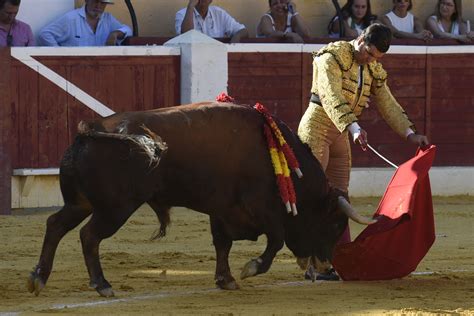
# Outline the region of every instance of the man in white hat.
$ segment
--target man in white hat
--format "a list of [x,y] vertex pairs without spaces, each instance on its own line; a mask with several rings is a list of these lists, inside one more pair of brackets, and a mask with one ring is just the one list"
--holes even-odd
[[69,12],[59,18],[43,28],[40,32],[39,37],[39,45],[44,46],[93,46],[116,45],[120,44],[127,36],[131,36],[132,32],[129,26],[121,23],[109,13],[103,12],[108,4],[113,4],[114,0],[85,0],[85,5],[82,7]]

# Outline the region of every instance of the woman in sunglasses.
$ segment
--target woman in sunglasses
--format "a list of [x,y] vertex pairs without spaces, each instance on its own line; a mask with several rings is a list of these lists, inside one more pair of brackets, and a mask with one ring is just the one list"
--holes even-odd
[[412,0],[393,0],[393,7],[392,11],[381,17],[381,22],[390,28],[394,36],[398,38],[411,38],[420,39],[426,41],[430,41],[433,37],[432,33],[424,28],[420,20],[415,16],[409,12],[412,8]]
[[23,22],[16,19],[16,16],[19,10],[21,0],[0,0],[0,47],[13,46],[35,46],[35,41],[32,32],[31,27],[27,24]]
[[467,29],[467,24],[463,22],[462,17],[461,0],[438,0],[435,14],[429,17],[426,22],[428,30],[432,32],[436,38],[440,38],[455,39],[464,43],[474,43],[474,33]]

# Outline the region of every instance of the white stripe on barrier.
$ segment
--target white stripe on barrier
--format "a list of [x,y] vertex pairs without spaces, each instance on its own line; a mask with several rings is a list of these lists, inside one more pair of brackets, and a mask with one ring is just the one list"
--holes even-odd
[[91,96],[78,87],[44,65],[34,59],[23,50],[12,48],[11,52],[11,56],[17,59],[49,80],[78,100],[95,112],[104,117],[114,114],[115,112],[96,99]]
[[146,46],[115,46],[87,47],[13,47],[11,51],[20,51],[26,55],[31,56],[110,56],[119,57],[142,56],[180,56],[180,47],[174,47],[151,45]]
[[265,52],[286,53],[301,53],[305,45],[301,44],[291,44],[269,43],[240,43],[238,44],[232,44],[228,45],[227,49],[229,53],[256,53],[260,52],[267,53]]

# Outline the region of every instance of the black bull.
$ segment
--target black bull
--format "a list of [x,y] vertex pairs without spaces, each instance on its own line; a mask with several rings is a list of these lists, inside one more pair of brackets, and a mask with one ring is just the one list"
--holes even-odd
[[286,244],[297,258],[315,256],[321,263],[330,261],[334,246],[348,223],[348,213],[339,205],[341,193],[331,189],[320,164],[311,152],[285,124],[276,120],[286,140],[293,150],[303,173],[302,179],[292,175],[297,198],[298,216],[288,214],[279,194],[269,153],[263,131],[265,120],[262,115],[250,107],[224,103],[201,103],[150,111],[121,113],[89,123],[81,123],[75,141],[66,152],[61,163],[60,183],[65,205],[61,210],[47,218],[47,228],[39,263],[28,278],[28,290],[38,295],[46,283],[51,271],[56,249],[62,237],[92,213],[89,222],[80,229],[80,237],[91,286],[104,296],[114,295],[111,286],[104,277],[99,258],[99,245],[102,240],[113,235],[142,204],[148,202],[161,222],[159,237],[164,235],[169,221],[169,209],[174,206],[186,207],[209,215],[216,256],[215,284],[224,289],[239,288],[230,272],[228,257],[233,240],[255,240],[264,233],[267,238],[267,246],[261,255],[247,263],[242,272],[241,279],[268,271],[277,252]]

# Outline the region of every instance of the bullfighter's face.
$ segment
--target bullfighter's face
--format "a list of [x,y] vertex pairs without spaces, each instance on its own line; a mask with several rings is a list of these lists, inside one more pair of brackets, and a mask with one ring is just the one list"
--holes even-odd
[[355,41],[354,48],[355,48],[354,57],[357,64],[362,65],[368,64],[375,61],[378,61],[385,55],[379,51],[375,45],[366,43],[364,39],[364,35],[360,35]]

